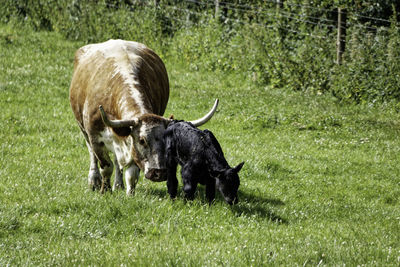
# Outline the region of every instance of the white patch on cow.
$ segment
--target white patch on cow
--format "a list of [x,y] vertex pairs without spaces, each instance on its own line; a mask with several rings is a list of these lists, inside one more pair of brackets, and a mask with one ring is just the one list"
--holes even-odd
[[[129,88],[129,92],[131,96],[135,101],[139,108],[141,114],[147,113],[143,100],[142,94],[136,87],[140,85],[137,80],[136,73],[135,69],[136,69],[141,59],[140,57],[136,55],[130,54],[126,51],[126,47],[123,53],[123,58],[116,59],[117,65],[115,65],[116,70],[123,78],[125,83]],[[122,110],[125,107],[121,106]],[[130,103],[125,101],[124,103]],[[125,110],[128,111],[128,109]]]
[[[133,136],[128,136],[124,138],[119,137],[107,126],[100,134],[98,141],[103,142],[106,147],[108,151],[114,153],[117,159],[120,169],[122,169],[133,164],[135,165],[132,155],[133,145]],[[143,162],[144,174],[146,174],[152,169],[161,169],[165,167],[160,164],[161,160],[160,157],[163,157],[163,154],[158,151],[152,151],[151,146],[143,146],[139,144],[135,144],[135,149],[138,154],[142,156],[141,158],[146,158]],[[146,125],[142,125],[139,132],[139,137],[146,138],[147,142],[155,143],[155,134],[161,136],[162,127],[149,127]]]
[[[123,115],[121,119],[124,120],[131,120],[132,118],[136,118],[140,116],[141,114],[146,113],[146,112],[143,107],[138,110],[132,109],[130,105],[129,104],[128,105],[129,101],[126,96],[123,96],[119,99],[118,104],[118,105]],[[135,102],[138,103],[138,102],[135,98]]]
[[133,162],[132,154],[132,137],[130,136],[123,138],[118,137],[110,128],[106,127],[100,134],[99,141],[104,143],[108,151],[114,153],[117,159],[120,169],[122,169]]
[[101,180],[101,176],[98,168],[97,159],[89,143],[87,141],[86,143],[87,147],[89,151],[90,157],[90,167],[88,177],[88,184],[91,188],[95,187],[100,186]]
[[144,173],[147,174],[148,173],[151,168],[152,170],[152,164],[148,161],[146,161],[144,165],[144,170],[145,168]]
[[[155,168],[154,162],[158,156],[154,155],[151,157],[146,157],[147,160],[144,163],[144,173],[146,174],[148,173],[150,169]],[[148,133],[150,133],[151,129],[150,127],[146,127],[146,125],[143,125],[140,129],[140,137],[145,137],[147,142],[152,141],[147,139],[152,136]],[[143,151],[143,152],[147,153],[145,152],[149,153],[151,151]],[[148,146],[145,150],[149,150]]]
[[[136,70],[141,61],[141,57],[127,50],[139,50],[147,48],[144,45],[136,42],[120,40],[111,40],[102,43],[87,45],[82,48],[83,54],[82,52],[81,60],[89,59],[90,57],[96,53],[101,53],[104,58],[110,58],[114,60],[114,64],[115,70],[113,76],[120,74],[123,79],[125,84],[128,85],[130,94],[138,106],[140,114],[147,113],[141,92],[136,88],[139,84],[138,78],[136,76]],[[129,112],[121,112],[128,118],[120,118],[123,119],[131,119],[134,114],[129,114]],[[129,103],[121,98],[120,104]],[[126,107],[125,110],[123,105],[119,106],[125,111],[130,111]]]
[[84,104],[82,112],[83,118],[83,124],[84,122],[83,128],[86,128],[86,125],[84,125],[90,121],[90,119],[88,110],[89,108],[89,101],[90,100],[86,99]]
[[130,164],[125,171],[125,178],[127,189],[126,194],[129,195],[133,195],[135,192],[135,188],[138,181],[140,169],[134,164]]
[[[162,161],[163,153],[160,153],[160,151],[151,151],[149,146],[142,150],[147,150],[145,151],[140,151],[143,153],[148,153],[152,155],[147,156],[145,161],[144,162],[144,174],[148,173],[151,169],[161,169],[165,167],[166,166],[161,166],[161,161]],[[150,127],[143,125],[140,130],[140,137],[144,137],[146,138],[148,143],[152,143],[153,145],[158,141],[154,138],[158,135],[158,138],[162,138],[163,128],[158,126],[154,127]]]

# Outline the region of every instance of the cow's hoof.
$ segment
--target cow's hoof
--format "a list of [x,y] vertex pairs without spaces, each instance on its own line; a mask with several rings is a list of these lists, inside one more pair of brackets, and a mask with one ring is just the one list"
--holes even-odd
[[100,191],[101,194],[104,194],[106,192],[110,192],[110,193],[112,192],[111,187],[109,184],[102,184]]
[[113,191],[122,190],[124,189],[124,184],[122,183],[123,184],[118,183],[116,184],[114,184],[113,187]]
[[95,191],[99,190],[101,189],[101,185],[99,184],[89,183],[88,187],[89,187],[90,190]]
[[100,174],[96,173],[90,173],[88,179],[88,183],[89,189],[93,190],[91,191],[100,190],[101,188],[102,183],[101,182],[101,178]]
[[130,189],[132,190],[127,190],[126,195],[129,197],[133,197],[135,194],[135,189]]

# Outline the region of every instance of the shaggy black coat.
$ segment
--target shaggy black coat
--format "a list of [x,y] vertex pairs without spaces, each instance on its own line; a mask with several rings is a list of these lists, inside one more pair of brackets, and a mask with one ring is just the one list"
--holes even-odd
[[198,183],[206,186],[206,196],[211,205],[215,197],[215,187],[217,187],[227,203],[232,204],[238,201],[237,193],[240,183],[238,173],[243,166],[244,162],[233,168],[228,165],[220,145],[214,135],[210,131],[206,130],[202,131],[188,122],[180,121],[173,121],[168,126],[164,135],[166,148],[167,169],[167,182],[168,192],[171,198],[175,198],[177,194],[178,181],[176,177],[177,164],[182,165],[181,172],[184,194],[187,199],[193,199]]

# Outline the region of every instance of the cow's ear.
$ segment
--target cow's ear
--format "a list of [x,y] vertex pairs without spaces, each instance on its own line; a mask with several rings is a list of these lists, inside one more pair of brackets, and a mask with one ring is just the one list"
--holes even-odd
[[135,121],[131,121],[131,126],[122,127],[112,128],[115,133],[119,136],[122,137],[126,137],[132,134],[134,130],[141,126],[142,124],[141,120],[133,120]]
[[132,128],[130,127],[122,127],[120,128],[112,128],[114,133],[121,137],[126,137],[130,135],[132,131]]
[[131,123],[132,126],[120,127],[116,127],[112,128],[113,132],[117,134],[118,136],[122,137],[126,137],[132,134],[132,133],[136,128],[141,126],[141,121],[136,119],[134,124],[132,120]]
[[234,169],[234,170],[237,174],[242,168],[245,162],[241,162],[243,163],[238,164]]

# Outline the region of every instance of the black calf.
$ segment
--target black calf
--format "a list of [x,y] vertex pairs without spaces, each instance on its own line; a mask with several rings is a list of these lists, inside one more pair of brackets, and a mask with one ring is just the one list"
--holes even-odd
[[176,175],[177,163],[182,166],[181,173],[183,184],[183,190],[187,199],[193,199],[198,183],[206,186],[206,196],[210,203],[215,199],[215,187],[216,185],[227,203],[232,204],[238,202],[237,193],[240,183],[238,173],[241,169],[244,163],[244,161],[234,168],[230,167],[224,157],[223,152],[213,133],[207,130],[202,131],[195,127],[191,123],[180,121],[171,122],[165,132],[165,138],[167,162],[167,187],[171,198],[176,198],[178,182]]

